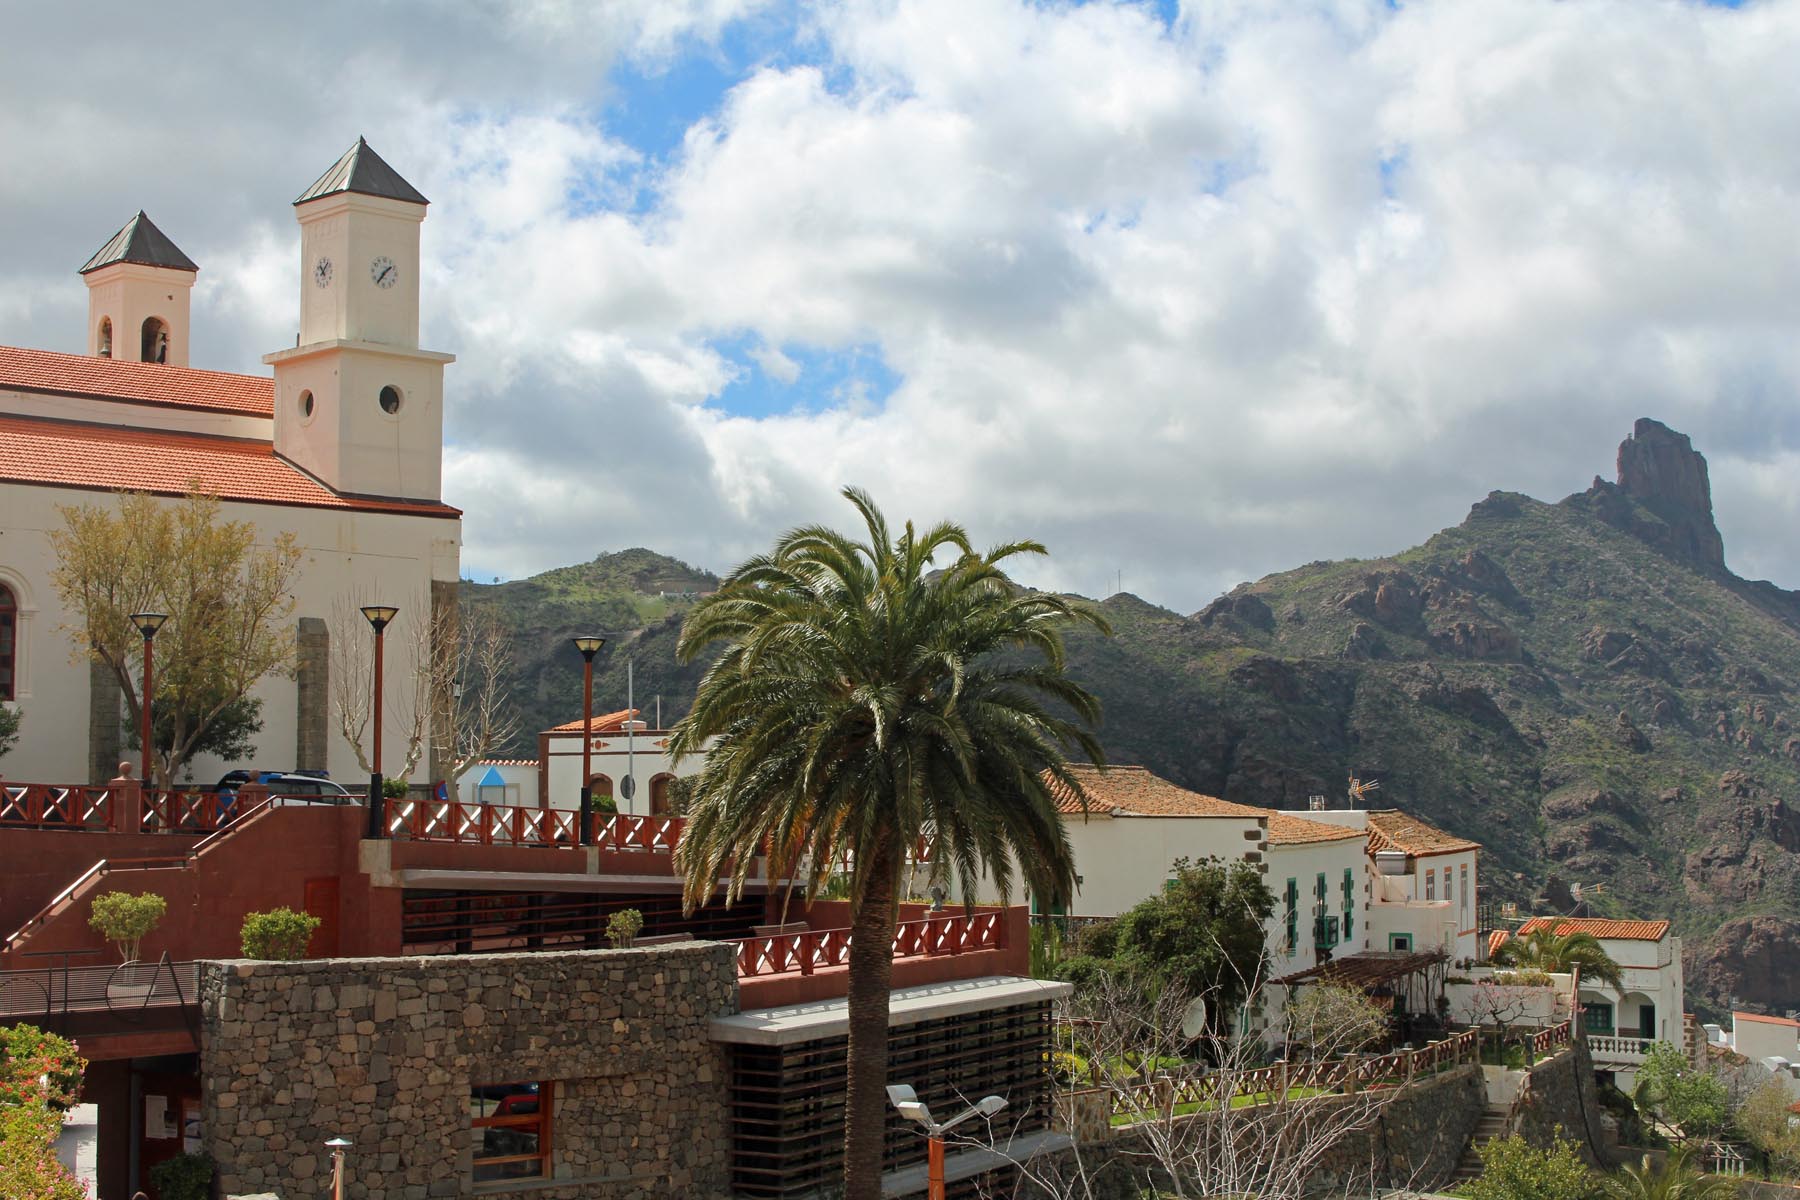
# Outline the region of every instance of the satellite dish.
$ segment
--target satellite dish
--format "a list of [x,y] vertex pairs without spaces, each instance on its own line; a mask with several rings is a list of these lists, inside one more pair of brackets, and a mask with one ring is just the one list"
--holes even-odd
[[1196,997],[1186,1008],[1181,1025],[1181,1032],[1185,1038],[1193,1039],[1202,1036],[1206,1029],[1207,1006],[1204,997]]
[[633,799],[635,792],[635,780],[633,776],[628,775],[622,779],[621,788],[621,792],[624,799],[629,800]]

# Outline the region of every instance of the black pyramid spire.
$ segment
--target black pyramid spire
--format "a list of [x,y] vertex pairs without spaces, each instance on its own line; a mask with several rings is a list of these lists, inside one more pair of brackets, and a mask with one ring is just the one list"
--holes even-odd
[[402,177],[359,136],[358,141],[293,202],[297,205],[329,195],[345,192],[364,194],[424,205],[428,204],[427,199]]
[[200,269],[140,210],[89,259],[79,272],[84,275],[115,263],[124,262],[196,272]]

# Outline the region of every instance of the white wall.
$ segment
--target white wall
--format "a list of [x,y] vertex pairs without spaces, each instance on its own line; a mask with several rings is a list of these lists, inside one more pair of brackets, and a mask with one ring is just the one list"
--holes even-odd
[[[1267,856],[1269,867],[1267,881],[1276,903],[1268,924],[1267,946],[1271,964],[1270,979],[1279,978],[1317,966],[1313,925],[1317,876],[1322,872],[1326,875],[1326,915],[1343,919],[1343,877],[1346,867],[1352,871],[1355,902],[1351,935],[1332,950],[1332,958],[1343,958],[1369,949],[1369,877],[1364,838],[1335,841],[1271,846]],[[1291,953],[1286,945],[1286,889],[1289,878],[1296,880],[1297,939]]]
[[[658,775],[670,774],[683,779],[698,774],[704,766],[703,755],[690,756],[676,767],[666,748],[669,732],[661,730],[637,730],[629,738],[625,732],[608,732],[594,736],[590,754],[593,774],[604,775],[611,781],[613,797],[618,813],[645,815],[649,814],[652,782]],[[579,807],[582,755],[580,733],[547,734],[543,763],[549,807],[572,810]],[[623,782],[628,775],[635,777],[635,794],[630,801],[624,797]],[[535,806],[539,799],[534,792],[526,802]]]
[[1181,858],[1197,861],[1215,857],[1230,861],[1258,852],[1265,834],[1262,819],[1245,817],[1174,817],[1089,815],[1065,815],[1064,823],[1075,857],[1075,872],[1081,878],[1070,911],[1072,915],[1114,917],[1158,893],[1174,874],[1174,862]]
[[[86,782],[88,770],[89,669],[87,661],[71,662],[74,643],[61,627],[68,621],[51,580],[56,561],[47,533],[63,525],[57,506],[116,502],[112,494],[0,482],[0,579],[13,588],[21,604],[18,708],[24,716],[19,744],[0,763],[0,774],[13,781],[68,784]],[[253,522],[262,533],[257,548],[265,548],[279,532],[294,532],[304,553],[294,584],[295,609],[285,623],[290,632],[304,615],[331,620],[334,604],[350,596],[404,606],[388,634],[390,653],[412,622],[429,619],[430,582],[457,580],[460,550],[459,520],[227,501],[221,505],[221,519]],[[290,770],[296,763],[297,692],[293,679],[267,678],[252,693],[262,698],[264,727],[249,761],[228,764],[207,756],[192,763],[192,779],[208,784],[232,766]],[[361,774],[352,748],[338,735],[332,719],[327,766],[334,779],[354,783]],[[396,774],[405,732],[391,711],[384,735],[390,774]],[[412,778],[424,782],[429,764],[422,760]],[[396,663],[389,657],[389,680],[393,681]]]

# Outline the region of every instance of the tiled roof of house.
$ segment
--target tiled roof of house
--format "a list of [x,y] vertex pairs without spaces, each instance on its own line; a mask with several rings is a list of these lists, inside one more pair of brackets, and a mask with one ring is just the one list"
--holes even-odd
[[[1185,790],[1137,765],[1112,765],[1103,770],[1090,764],[1071,764],[1069,769],[1088,796],[1087,812],[1091,815],[1262,818],[1264,810]],[[1059,813],[1082,814],[1082,803],[1073,791],[1056,781],[1048,779]]]
[[1752,1013],[1733,1011],[1734,1022],[1738,1020],[1779,1025],[1800,1029],[1800,1021],[1792,1019]]
[[274,389],[272,378],[5,346],[0,346],[0,389],[97,398],[266,418],[272,417]]
[[186,495],[194,484],[224,500],[451,518],[460,516],[460,511],[445,504],[342,496],[276,455],[266,442],[0,415],[0,481],[110,491],[136,491],[166,495]]
[[1509,931],[1502,929],[1497,929],[1489,932],[1488,937],[1488,957],[1491,959],[1500,946],[1512,937]]
[[1294,845],[1353,840],[1361,840],[1366,835],[1362,829],[1340,826],[1307,818],[1294,813],[1267,809],[1269,840],[1272,845]]
[[1666,920],[1650,921],[1563,917],[1536,917],[1525,922],[1518,931],[1521,937],[1541,929],[1552,929],[1559,934],[1586,932],[1600,939],[1659,941],[1666,936],[1670,928],[1670,922]]
[[[590,728],[593,733],[622,731],[626,720],[634,718],[639,710],[627,709],[603,714],[595,713],[592,718]],[[584,721],[578,718],[572,721],[553,727],[545,732],[550,733],[579,733],[583,731]]]
[[1368,848],[1371,852],[1392,849],[1414,856],[1424,856],[1480,849],[1479,843],[1447,833],[1415,817],[1396,809],[1370,810],[1368,817]]

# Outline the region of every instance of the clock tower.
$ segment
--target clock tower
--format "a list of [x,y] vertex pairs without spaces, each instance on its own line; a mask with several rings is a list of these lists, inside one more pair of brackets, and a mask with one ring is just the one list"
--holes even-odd
[[429,202],[360,139],[294,202],[301,229],[301,315],[297,346],[264,356],[275,372],[275,451],[340,493],[420,501],[441,499],[443,367],[455,357],[418,348],[420,229]]

